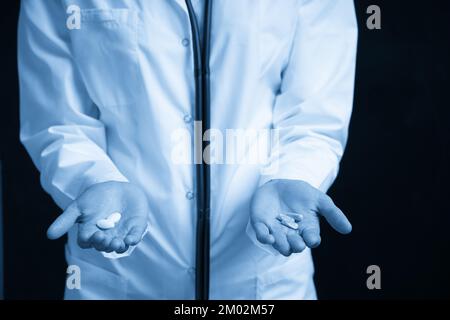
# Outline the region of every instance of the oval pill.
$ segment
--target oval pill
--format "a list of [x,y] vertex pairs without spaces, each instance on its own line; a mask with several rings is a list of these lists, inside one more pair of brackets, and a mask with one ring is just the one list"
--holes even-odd
[[121,213],[119,212],[115,212],[111,214],[107,219],[112,222],[115,223],[119,222],[121,218]]
[[289,228],[294,230],[298,230],[299,226],[296,222],[286,221],[281,221],[281,224]]
[[116,224],[107,219],[100,219],[102,220],[98,220],[96,224],[100,229],[104,229],[105,230],[114,228],[115,225]]
[[96,224],[97,226],[98,227],[105,230],[114,228],[116,223],[120,221],[121,217],[121,213],[117,212],[114,212],[106,218],[104,219],[98,220]]
[[295,219],[287,215],[283,214],[279,214],[279,221],[294,222],[295,222]]
[[303,214],[295,213],[288,213],[287,215],[293,219],[297,222],[301,222],[302,221],[304,217]]

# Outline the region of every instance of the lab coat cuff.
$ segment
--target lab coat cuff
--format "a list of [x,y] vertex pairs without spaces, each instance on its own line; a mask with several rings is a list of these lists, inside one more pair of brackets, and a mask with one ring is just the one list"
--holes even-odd
[[279,169],[274,173],[265,174],[264,171],[261,173],[258,185],[261,186],[272,180],[286,179],[287,180],[297,180],[306,182],[315,188],[321,190],[322,192],[326,192],[333,182],[337,175],[339,166],[338,162],[334,160],[328,160],[322,158],[320,162],[313,162],[315,161],[308,162],[298,161],[287,163],[280,162],[277,166]]

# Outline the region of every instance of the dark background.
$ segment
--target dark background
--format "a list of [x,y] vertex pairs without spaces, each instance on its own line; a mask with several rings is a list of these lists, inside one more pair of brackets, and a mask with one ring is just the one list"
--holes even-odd
[[[450,204],[448,182],[450,178],[450,106],[448,102],[450,61],[450,0],[416,1],[371,1],[355,0],[360,24],[360,36],[354,111],[348,145],[339,177],[330,192],[335,201],[350,217],[354,227],[353,233],[345,237],[337,235],[323,224],[323,244],[315,252],[317,287],[321,299],[348,299],[450,298]],[[3,165],[5,293],[7,299],[58,299],[62,297],[66,267],[63,255],[64,240],[53,242],[46,239],[45,230],[59,210],[39,186],[39,175],[19,142],[18,95],[16,64],[16,30],[19,1],[4,1],[1,7],[0,96],[1,142],[1,157]],[[382,30],[371,31],[366,28],[366,8],[372,4],[380,5],[382,12]],[[368,290],[366,286],[366,268],[373,263],[381,268],[381,290]]]

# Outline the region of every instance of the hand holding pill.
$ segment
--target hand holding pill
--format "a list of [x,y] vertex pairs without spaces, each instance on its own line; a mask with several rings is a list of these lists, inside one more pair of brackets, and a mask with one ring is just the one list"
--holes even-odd
[[314,248],[321,243],[319,217],[322,216],[337,231],[343,234],[351,232],[351,224],[339,208],[335,206],[330,197],[307,183],[299,180],[287,180],[282,179],[270,181],[258,188],[253,197],[251,205],[250,219],[258,241],[271,246],[285,256],[301,252],[307,247]]
[[137,245],[141,240],[147,226],[148,217],[149,211],[147,199],[144,192],[138,187],[129,183],[117,182],[107,182],[94,185],[88,189],[74,201],[67,208],[55,221],[48,230],[47,234],[50,239],[57,239],[69,231],[74,225],[78,225],[78,244],[83,248],[93,248],[103,252],[112,252],[123,253],[131,246]]

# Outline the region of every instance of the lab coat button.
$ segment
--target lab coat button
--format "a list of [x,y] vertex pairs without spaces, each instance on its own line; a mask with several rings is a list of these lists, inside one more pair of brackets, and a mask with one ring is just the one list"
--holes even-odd
[[183,119],[185,123],[191,123],[192,121],[192,116],[187,114],[186,114]]
[[194,198],[194,193],[192,191],[188,191],[186,194],[186,198],[189,200],[195,199]]
[[182,41],[182,45],[185,47],[188,47],[190,44],[190,40],[186,38],[185,37]]

